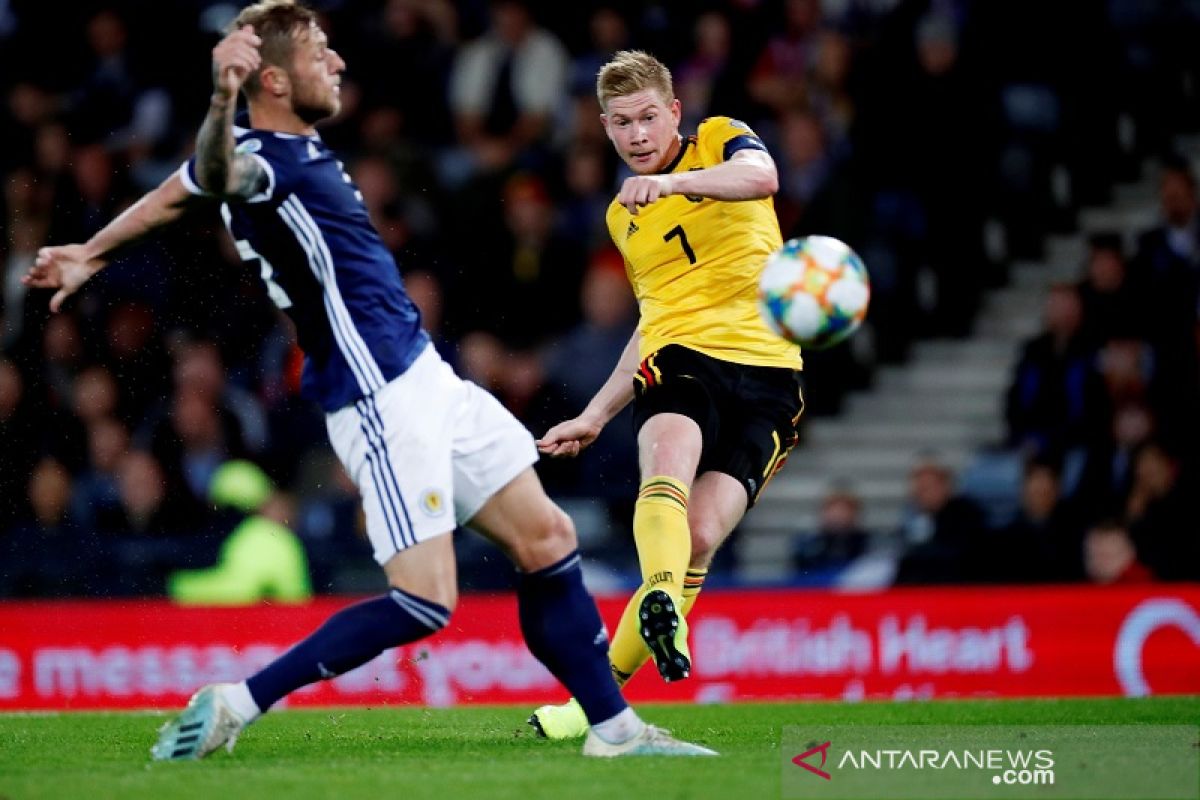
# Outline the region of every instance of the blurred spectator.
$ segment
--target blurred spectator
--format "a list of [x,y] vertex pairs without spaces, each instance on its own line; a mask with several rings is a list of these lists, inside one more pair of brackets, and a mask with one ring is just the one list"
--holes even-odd
[[565,101],[568,64],[566,51],[555,35],[536,25],[527,0],[491,0],[491,26],[480,38],[464,46],[456,58],[450,78],[450,102],[459,141],[470,153],[469,170],[497,171],[508,167],[526,149],[536,145],[548,136],[555,111]]
[[1081,527],[1073,507],[1063,496],[1059,472],[1053,463],[1034,460],[1026,466],[1021,495],[1020,513],[1017,519],[999,532],[990,536],[980,565],[988,578],[1005,582],[1062,581],[1078,580],[1081,576],[1079,570]]
[[[552,424],[580,413],[610,376],[633,332],[637,321],[637,306],[619,253],[612,247],[594,254],[580,291],[584,319],[549,348],[545,360],[547,392],[552,399],[551,407],[546,409],[535,433],[541,433]],[[575,473],[575,492],[601,497],[611,502],[630,498],[636,493],[637,455],[635,438],[629,434],[632,425],[631,408],[627,407],[605,429],[589,449],[589,458],[555,464],[551,471],[560,481],[566,473]]]
[[577,242],[591,251],[609,245],[609,236],[605,220],[607,209],[613,198],[607,183],[605,158],[608,152],[592,144],[573,144],[566,153],[565,173],[566,197],[558,205],[557,229],[566,240]]
[[596,77],[600,69],[616,52],[628,48],[630,41],[630,35],[627,23],[617,9],[608,5],[601,5],[592,12],[588,23],[589,43],[585,50],[572,58],[570,68],[569,91],[574,96],[593,96],[595,91]]
[[1194,447],[1197,428],[1194,410],[1200,403],[1200,358],[1197,354],[1200,323],[1200,212],[1194,175],[1186,159],[1175,157],[1166,160],[1160,181],[1160,198],[1164,224],[1140,236],[1135,264],[1139,279],[1147,282],[1153,302],[1150,336],[1164,382],[1172,387],[1171,406],[1163,410],[1164,426],[1172,428],[1172,435],[1188,439]]
[[861,524],[861,500],[849,483],[840,482],[834,484],[821,500],[817,531],[807,535],[802,535],[797,538],[793,553],[795,570],[802,575],[816,574],[821,581],[831,580],[838,571],[842,570],[865,553],[871,537]]
[[1119,515],[1123,513],[1126,501],[1134,479],[1134,459],[1138,451],[1156,432],[1156,421],[1151,409],[1142,404],[1132,403],[1118,407],[1112,418],[1109,435],[1090,442],[1081,461],[1078,477],[1069,492],[1081,507],[1094,509],[1102,515]]
[[98,578],[106,571],[104,554],[88,531],[80,526],[69,510],[73,485],[71,476],[62,464],[46,456],[38,461],[28,479],[29,515],[12,526],[5,540],[0,541],[0,595],[33,596],[42,597],[84,592],[96,588]]
[[176,392],[195,394],[217,407],[223,415],[228,415],[236,419],[238,432],[247,450],[252,453],[261,453],[267,444],[267,424],[262,406],[253,394],[227,380],[227,374],[219,348],[212,341],[198,340],[181,345],[177,352],[173,374]]
[[474,242],[474,261],[470,278],[461,290],[462,302],[455,313],[469,318],[472,327],[491,330],[513,347],[528,347],[547,337],[560,333],[579,319],[577,298],[585,264],[585,254],[579,243],[555,232],[553,207],[545,183],[533,175],[519,174],[510,179],[505,186],[503,211],[505,228],[498,242]]
[[84,355],[80,331],[76,317],[69,314],[57,314],[48,319],[43,333],[42,360],[45,382],[45,391],[51,403],[56,406],[64,406],[69,404],[74,393],[74,385],[84,362]]
[[[403,136],[432,147],[445,141],[453,133],[446,99],[450,72],[454,57],[454,41],[457,35],[457,18],[454,4],[446,0],[386,0],[378,17],[368,17],[363,50],[349,66],[364,83],[364,103],[369,106],[384,106],[399,111]],[[419,79],[385,80],[367,80],[371,75],[421,76]]]
[[735,100],[732,96],[732,35],[728,18],[720,11],[706,11],[697,18],[694,27],[694,50],[674,71],[674,87],[676,95],[682,104],[683,112],[680,128],[684,133],[695,131],[702,120],[713,114],[736,115]]
[[187,504],[182,502],[178,496],[169,496],[165,472],[151,453],[140,450],[130,450],[117,462],[116,475],[120,504],[119,508],[97,514],[96,525],[102,532],[111,536],[139,535],[168,536],[184,530],[188,520]]
[[76,480],[72,501],[73,515],[85,525],[94,526],[96,518],[117,513],[121,504],[117,470],[123,457],[128,453],[130,440],[129,432],[122,423],[107,417],[92,421],[87,427],[88,459],[84,468]]
[[109,310],[103,327],[102,340],[106,348],[101,360],[120,386],[123,401],[132,420],[143,418],[152,403],[162,396],[168,385],[167,377],[170,373],[163,342],[156,317],[152,309],[143,303],[127,302],[118,305]]
[[831,190],[845,189],[842,181],[832,188],[836,160],[828,150],[825,131],[820,122],[813,113],[797,108],[786,111],[780,119],[778,168],[779,174],[779,191],[775,199],[781,230],[792,231],[804,217],[807,225],[813,225],[815,214],[806,214],[822,193]]
[[1127,503],[1127,512],[1130,534],[1136,545],[1139,559],[1159,578],[1167,580],[1200,580],[1200,532],[1195,523],[1196,482],[1179,457],[1162,442],[1150,441],[1137,453],[1134,468],[1134,481]]
[[1095,234],[1090,238],[1085,275],[1079,286],[1079,291],[1083,308],[1082,336],[1089,347],[1100,348],[1110,337],[1132,338],[1143,337],[1149,333],[1149,305],[1143,289],[1128,272],[1120,236],[1114,233]]
[[0,541],[4,538],[4,531],[25,509],[25,485],[37,453],[35,444],[40,433],[27,398],[25,380],[13,362],[0,355],[0,442],[3,442],[4,457],[0,459]]
[[429,334],[436,349],[443,359],[454,367],[457,363],[458,359],[456,346],[446,337],[443,327],[444,303],[443,291],[440,283],[434,274],[425,270],[415,270],[404,274],[404,285],[407,293],[420,312],[422,326]]
[[89,19],[86,26],[86,40],[92,60],[82,84],[75,92],[71,100],[70,126],[82,142],[103,142],[112,148],[129,148],[147,156],[167,132],[170,119],[171,99],[168,93],[160,89],[149,89],[142,84],[141,78],[152,77],[154,73],[136,68],[132,61],[126,23],[115,10],[106,7]]
[[1083,564],[1086,577],[1093,583],[1105,585],[1122,585],[1152,582],[1154,577],[1150,569],[1138,560],[1137,552],[1126,528],[1116,521],[1108,520],[1092,526],[1085,535],[1083,546]]
[[817,33],[820,22],[820,8],[817,0],[785,0],[782,30],[768,40],[753,68],[747,84],[750,95],[757,102],[767,107],[776,115],[801,106],[807,95],[807,80],[810,68],[816,59]]
[[219,508],[231,508],[238,518],[221,546],[218,562],[213,567],[173,572],[168,579],[168,595],[179,603],[197,605],[247,605],[262,601],[299,602],[309,599],[312,594],[307,558],[302,543],[288,526],[293,513],[290,500],[276,490],[270,480],[258,467],[247,461],[229,461],[215,472],[208,497]]
[[1093,366],[1094,354],[1081,338],[1082,308],[1079,293],[1073,285],[1057,285],[1050,290],[1045,311],[1045,332],[1027,342],[1007,394],[1006,413],[1009,443],[1027,450],[1032,455],[1062,456],[1069,449],[1083,445],[1102,436],[1108,416],[1108,407],[1104,388]]
[[897,535],[905,549],[898,567],[896,582],[902,584],[928,584],[953,582],[974,578],[977,567],[973,560],[984,532],[983,513],[970,499],[955,495],[952,471],[935,456],[926,455],[921,457],[911,470],[909,478],[909,509]]
[[152,445],[155,454],[167,472],[170,483],[185,490],[198,504],[207,497],[210,481],[217,468],[227,460],[244,457],[248,449],[243,442],[240,425],[235,417],[219,408],[211,397],[194,388],[183,386],[172,397],[169,414],[160,421],[153,432]]
[[927,325],[933,335],[964,336],[970,331],[983,283],[982,223],[984,214],[979,194],[960,191],[963,175],[979,175],[985,167],[981,161],[982,120],[977,94],[961,66],[959,36],[953,16],[933,10],[919,20],[914,33],[917,67],[911,91],[903,93],[906,115],[911,121],[896,153],[907,161],[911,183],[918,187],[928,226],[925,237],[927,263],[937,286]]
[[1159,192],[1163,224],[1143,234],[1138,241],[1138,255],[1150,277],[1160,280],[1177,273],[1193,276],[1200,267],[1200,206],[1197,201],[1196,180],[1189,163],[1181,157],[1174,156],[1165,160],[1161,174]]

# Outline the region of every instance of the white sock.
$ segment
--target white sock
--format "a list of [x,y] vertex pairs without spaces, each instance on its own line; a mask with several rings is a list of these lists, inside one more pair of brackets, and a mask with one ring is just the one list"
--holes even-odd
[[623,711],[608,719],[591,726],[593,731],[604,741],[609,744],[619,744],[625,742],[642,733],[645,728],[645,724],[631,707],[626,707]]
[[263,713],[254,700],[245,681],[234,684],[228,684],[222,687],[222,697],[232,710],[247,723],[253,722]]

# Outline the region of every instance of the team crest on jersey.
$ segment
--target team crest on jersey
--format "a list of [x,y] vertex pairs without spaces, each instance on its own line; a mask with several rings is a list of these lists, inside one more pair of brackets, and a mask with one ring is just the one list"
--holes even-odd
[[446,503],[443,495],[438,489],[427,489],[422,494],[420,498],[420,506],[427,515],[434,517],[442,515],[446,509]]
[[241,154],[249,154],[257,152],[262,149],[262,142],[258,139],[251,138],[245,140],[236,146],[235,152]]
[[638,226],[631,220],[626,234],[627,238],[631,236],[639,230]]

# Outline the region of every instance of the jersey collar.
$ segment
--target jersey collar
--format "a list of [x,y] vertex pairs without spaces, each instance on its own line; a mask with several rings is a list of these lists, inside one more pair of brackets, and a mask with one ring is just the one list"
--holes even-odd
[[692,137],[684,137],[680,136],[680,148],[676,155],[668,165],[656,173],[659,174],[667,174],[673,172],[682,160],[689,147],[693,142]]

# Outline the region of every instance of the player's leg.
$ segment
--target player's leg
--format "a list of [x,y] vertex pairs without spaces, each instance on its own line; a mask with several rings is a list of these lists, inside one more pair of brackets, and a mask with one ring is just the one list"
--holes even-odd
[[651,654],[662,677],[669,682],[687,677],[692,667],[687,644],[687,624],[681,612],[692,539],[689,523],[689,506],[692,484],[709,442],[714,441],[719,429],[715,397],[721,391],[722,365],[714,359],[676,345],[670,345],[646,358],[638,370],[635,386],[634,418],[638,433],[639,463],[642,480],[632,525],[644,582],[626,608],[613,638],[610,658],[615,676],[623,683]]
[[[683,583],[681,608],[685,618],[690,614],[707,576],[709,567],[717,551],[739,523],[746,511],[748,499],[744,486],[735,478],[723,473],[710,471],[702,474],[694,481],[689,498],[688,521],[691,537],[691,557]],[[624,686],[651,657],[648,647],[630,649],[610,656],[613,664],[613,673],[619,685]],[[637,594],[627,606],[622,618],[623,623],[628,616],[631,625],[637,618]],[[551,728],[566,728],[566,725],[555,726],[552,721]]]
[[714,755],[714,751],[674,739],[661,730],[644,723],[626,703],[610,673],[607,656],[607,636],[595,603],[584,584],[573,523],[545,494],[533,469],[528,468],[489,498],[467,523],[499,545],[522,571],[518,589],[519,614],[522,632],[530,650],[571,693],[582,715],[588,736],[584,749],[585,755],[600,756],[641,755]]
[[610,677],[607,661],[607,636],[596,606],[584,585],[573,522],[545,494],[533,470],[528,468],[493,495],[467,523],[501,547],[522,572],[517,589],[521,630],[531,651],[580,702],[588,720],[593,724],[610,724],[619,739],[635,734],[641,726]]
[[[198,759],[225,743],[230,749],[242,729],[288,694],[302,686],[345,673],[387,650],[428,636],[446,625],[456,600],[456,573],[450,532],[455,525],[449,509],[452,487],[450,443],[452,394],[446,404],[424,402],[436,388],[427,384],[437,375],[428,359],[418,359],[411,369],[378,392],[326,417],[332,447],[359,488],[375,559],[384,569],[390,588],[386,594],[351,605],[330,617],[315,631],[244,682],[203,687],[180,717],[164,726],[152,753],[155,759]],[[420,470],[399,471],[399,464],[420,463]],[[426,389],[425,396],[412,391],[416,385]]]

